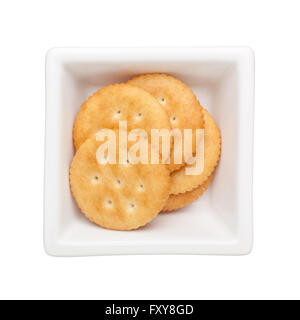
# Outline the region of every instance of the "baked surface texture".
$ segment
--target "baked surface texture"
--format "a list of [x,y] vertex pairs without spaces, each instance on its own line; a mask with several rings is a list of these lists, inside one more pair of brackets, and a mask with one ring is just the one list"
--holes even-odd
[[83,143],[77,151],[73,159],[70,169],[70,184],[72,193],[81,211],[93,222],[105,228],[116,230],[129,230],[136,229],[146,224],[156,217],[164,205],[169,194],[170,184],[170,173],[168,167],[162,164],[155,165],[131,164],[99,164],[97,160],[96,155],[98,148],[103,142],[97,141],[96,135],[93,135]]

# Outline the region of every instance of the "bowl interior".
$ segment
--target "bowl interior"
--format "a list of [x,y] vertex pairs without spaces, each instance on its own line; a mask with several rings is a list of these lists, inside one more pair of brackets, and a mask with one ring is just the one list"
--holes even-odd
[[[147,243],[151,241],[168,242],[172,241],[181,242],[195,241],[205,243],[233,242],[237,237],[238,214],[236,197],[237,191],[237,176],[236,172],[238,155],[237,145],[238,129],[238,76],[237,67],[233,61],[161,61],[131,61],[119,63],[107,61],[100,62],[96,60],[88,62],[64,62],[62,73],[62,87],[60,99],[61,103],[61,119],[58,130],[62,133],[60,172],[62,201],[60,211],[60,240],[66,243],[83,243],[90,244],[119,242],[126,243]],[[202,105],[212,114],[222,133],[222,152],[220,162],[213,181],[206,193],[191,205],[172,213],[163,213],[146,226],[133,232],[122,232],[106,230],[99,227],[88,221],[81,213],[72,197],[69,187],[68,178],[68,170],[74,154],[72,139],[73,122],[82,103],[99,88],[112,83],[123,82],[135,75],[151,72],[165,72],[178,78],[191,87]]]

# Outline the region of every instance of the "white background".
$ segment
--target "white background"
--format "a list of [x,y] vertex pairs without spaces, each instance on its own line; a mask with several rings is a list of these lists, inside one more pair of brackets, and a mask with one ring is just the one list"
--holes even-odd
[[[0,132],[1,136],[0,173],[0,298],[86,298],[109,299],[135,298],[202,299],[227,298],[231,299],[256,298],[300,298],[300,168],[299,136],[300,118],[300,36],[299,1],[174,1],[129,1],[62,1],[12,1],[0,2]],[[180,256],[138,256],[71,258],[51,258],[44,253],[42,239],[43,203],[44,101],[44,60],[47,49],[56,46],[160,46],[247,45],[254,49],[256,57],[256,98],[255,127],[254,194],[255,233],[254,250],[249,256],[237,257]]]

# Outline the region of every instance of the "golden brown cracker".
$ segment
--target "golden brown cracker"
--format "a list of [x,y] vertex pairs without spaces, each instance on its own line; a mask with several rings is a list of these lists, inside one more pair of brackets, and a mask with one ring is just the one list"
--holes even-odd
[[[185,193],[194,189],[198,186],[204,183],[214,170],[219,160],[221,149],[221,136],[220,131],[215,122],[207,110],[203,108],[204,122],[204,169],[200,175],[186,175],[185,170],[186,167],[183,167],[176,171],[171,174],[171,189],[170,193],[173,194]],[[187,167],[192,167],[195,165],[190,165]]]
[[[186,86],[183,82],[169,75],[156,73],[154,74],[150,74],[140,75],[128,81],[127,83],[141,88],[149,92],[156,98],[166,111],[168,115],[172,129],[179,128],[182,132],[183,137],[183,129],[193,129],[193,154],[195,153],[196,147],[196,139],[195,135],[196,129],[203,129],[204,125],[203,121],[202,108],[196,97],[190,88]],[[175,165],[174,168],[177,169],[184,165],[184,161],[182,161],[182,165]]]
[[138,228],[150,222],[161,210],[169,194],[170,182],[170,174],[166,165],[120,164],[101,164],[97,163],[96,153],[99,147],[103,142],[96,140],[96,135],[93,135],[81,145],[73,159],[70,169],[70,184],[73,195],[80,209],[91,221],[105,228],[116,230],[129,230]]
[[131,131],[132,129],[143,128],[148,134],[150,138],[150,129],[171,129],[168,116],[166,112],[152,95],[140,88],[125,84],[115,84],[104,87],[92,95],[88,100],[84,102],[79,112],[75,121],[73,133],[74,144],[76,149],[92,134],[103,128],[112,129],[119,129],[119,121],[127,120],[127,130]]
[[202,184],[193,190],[187,192],[174,195],[171,194],[166,202],[162,211],[171,211],[176,210],[188,205],[193,202],[197,200],[207,189],[213,177],[212,173],[211,176]]

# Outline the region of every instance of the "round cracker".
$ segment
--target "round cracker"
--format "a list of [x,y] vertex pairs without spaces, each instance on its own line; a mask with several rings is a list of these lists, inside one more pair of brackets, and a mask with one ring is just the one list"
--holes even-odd
[[[204,125],[203,121],[202,108],[192,90],[181,81],[169,75],[156,73],[154,74],[150,74],[140,75],[128,81],[127,83],[141,88],[147,91],[156,98],[166,111],[168,115],[172,129],[179,128],[182,132],[182,138],[184,129],[193,129],[193,155],[196,150],[196,137],[195,135],[196,129],[203,129]],[[177,169],[184,165],[184,160],[181,165],[174,165],[174,169]]]
[[99,164],[96,157],[96,152],[98,148],[103,142],[97,141],[95,135],[93,135],[83,143],[77,151],[73,159],[70,169],[70,184],[72,193],[79,207],[86,217],[95,223],[105,228],[116,230],[129,230],[138,228],[150,222],[161,210],[169,194],[170,182],[170,175],[167,166],[162,164],[155,165],[131,164],[124,165],[120,164]]
[[[185,166],[176,171],[171,174],[171,189],[170,193],[175,194],[184,193],[192,190],[204,183],[214,170],[217,164],[220,157],[221,149],[221,136],[220,131],[215,122],[207,110],[203,108],[204,122],[204,169],[200,175],[185,175]],[[187,167],[192,167],[195,165],[190,165]]]
[[75,121],[73,133],[74,144],[76,149],[92,134],[96,133],[100,129],[119,129],[119,121],[127,120],[127,128],[128,132],[134,129],[141,128],[147,132],[150,138],[150,129],[171,129],[167,113],[152,95],[140,88],[126,84],[115,84],[104,87],[92,95],[82,106]]
[[213,176],[213,173],[205,182],[196,188],[194,190],[179,194],[175,195],[170,195],[166,203],[165,203],[164,207],[162,211],[171,211],[176,210],[188,205],[193,202],[197,200],[208,188],[208,187],[212,180]]

